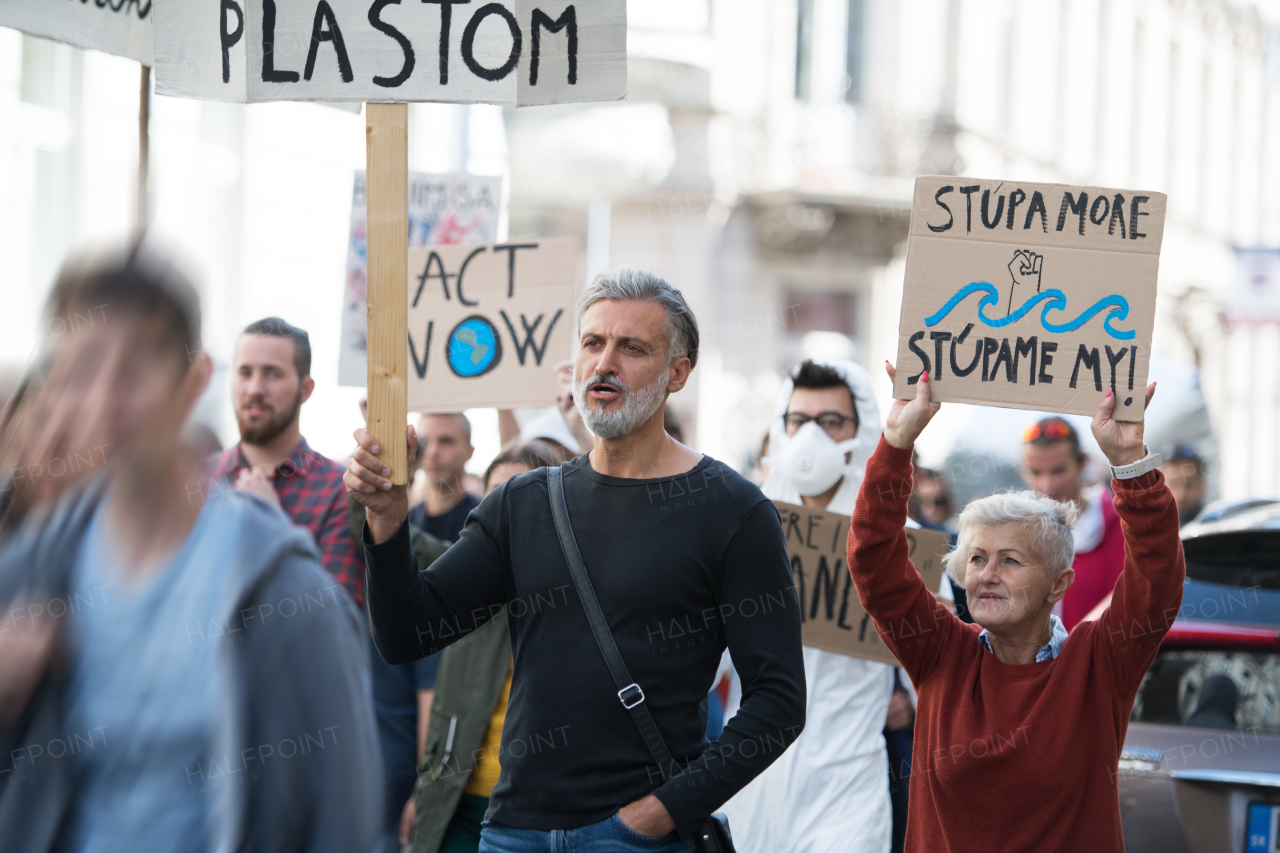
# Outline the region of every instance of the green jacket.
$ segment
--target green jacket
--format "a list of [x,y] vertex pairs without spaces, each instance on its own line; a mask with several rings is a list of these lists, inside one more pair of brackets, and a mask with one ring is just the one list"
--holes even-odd
[[414,853],[437,853],[475,764],[511,664],[510,637],[505,610],[476,632],[444,649],[438,671],[423,759],[420,765],[415,802],[417,817],[413,846]]

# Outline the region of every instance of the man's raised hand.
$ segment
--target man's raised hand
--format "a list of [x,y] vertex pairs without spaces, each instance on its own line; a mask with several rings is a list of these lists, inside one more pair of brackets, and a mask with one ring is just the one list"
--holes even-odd
[[[1092,418],[1091,429],[1101,449],[1112,466],[1117,467],[1133,463],[1141,459],[1146,455],[1143,434],[1145,420],[1133,422],[1117,421],[1112,417],[1116,404],[1116,395],[1109,389]],[[1152,382],[1145,391],[1144,411],[1149,404],[1155,392],[1156,383]]]
[[[929,398],[928,374],[926,370],[921,376],[916,386],[916,396],[910,400],[894,399],[886,418],[886,424],[883,434],[887,442],[896,448],[905,449],[912,447],[920,434],[932,418],[941,408],[941,402],[931,402]],[[891,380],[895,378],[896,372],[894,366],[886,361],[886,370]]]
[[[408,508],[407,486],[394,486],[390,480],[391,472],[389,466],[376,456],[380,448],[374,438],[362,428],[354,431],[353,435],[358,445],[343,477],[345,487],[365,508],[371,537],[376,545],[392,537],[407,518]],[[414,461],[419,441],[412,425],[406,427],[408,464]]]

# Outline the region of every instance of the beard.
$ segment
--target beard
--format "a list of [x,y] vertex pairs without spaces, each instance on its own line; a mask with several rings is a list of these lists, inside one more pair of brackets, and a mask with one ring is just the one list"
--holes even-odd
[[245,403],[257,405],[266,411],[266,417],[264,421],[255,426],[247,423],[240,411],[236,412],[237,422],[241,440],[244,444],[255,445],[266,445],[277,437],[295,421],[300,411],[302,391],[301,386],[294,400],[286,410],[278,412],[273,409],[260,397],[252,397]]
[[[616,375],[594,375],[584,383],[579,383],[575,375],[573,382],[573,400],[587,428],[596,436],[606,439],[618,438],[629,433],[650,419],[660,409],[666,398],[666,390],[670,377],[669,366],[653,383],[634,392],[629,391]],[[605,384],[618,390],[624,395],[622,406],[614,412],[604,412],[605,402],[593,408],[585,391],[594,384]]]

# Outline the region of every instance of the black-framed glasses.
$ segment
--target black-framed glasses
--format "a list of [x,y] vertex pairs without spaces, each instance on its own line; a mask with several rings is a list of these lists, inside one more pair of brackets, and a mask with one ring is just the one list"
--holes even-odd
[[829,411],[813,416],[799,412],[786,412],[782,416],[787,433],[792,434],[811,421],[817,422],[820,427],[832,437],[837,436],[846,422],[857,423],[856,418],[844,415],[838,412]]

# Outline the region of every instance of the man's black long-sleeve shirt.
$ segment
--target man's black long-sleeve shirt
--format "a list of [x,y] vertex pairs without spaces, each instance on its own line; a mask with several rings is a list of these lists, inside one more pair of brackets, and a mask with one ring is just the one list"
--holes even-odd
[[[662,479],[624,479],[597,474],[584,455],[563,465],[563,481],[574,534],[617,645],[678,765],[666,783],[629,713],[623,707],[576,593],[551,517],[545,468],[514,477],[487,497],[471,515],[459,540],[425,572],[418,573],[405,527],[383,544],[371,545],[366,528],[367,592],[375,644],[388,663],[398,664],[432,654],[506,611],[513,645],[513,681],[501,744],[501,779],[493,790],[487,818],[511,826],[542,830],[578,828],[605,819],[624,805],[654,792],[685,834],[768,766],[798,735],[804,725],[805,693],[799,610],[777,511],[754,484],[707,456],[686,474]],[[744,688],[741,708],[714,743],[706,740],[706,698],[727,643]]]

